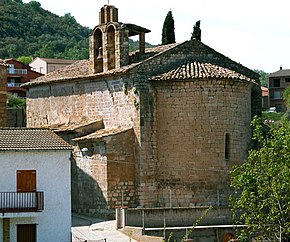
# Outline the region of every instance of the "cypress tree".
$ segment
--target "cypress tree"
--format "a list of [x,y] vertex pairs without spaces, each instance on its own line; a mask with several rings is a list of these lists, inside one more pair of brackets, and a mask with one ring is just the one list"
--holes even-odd
[[193,32],[191,38],[192,39],[198,39],[196,40],[201,41],[201,33],[200,24],[200,20],[196,22],[193,28]]
[[171,43],[175,43],[175,35],[174,20],[172,15],[172,11],[170,10],[167,14],[163,25],[162,34],[162,45],[171,44]]

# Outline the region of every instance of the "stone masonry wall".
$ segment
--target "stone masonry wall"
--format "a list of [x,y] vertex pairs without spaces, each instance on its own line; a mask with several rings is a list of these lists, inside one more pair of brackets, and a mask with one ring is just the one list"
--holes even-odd
[[4,66],[0,65],[0,127],[6,127],[7,125],[7,94],[6,87],[7,89],[6,71],[6,66]]
[[[72,170],[73,181],[72,188],[73,210],[82,214],[95,215],[99,215],[103,217],[107,217],[111,216],[110,212],[117,206],[122,206],[136,207],[135,176],[135,160],[136,138],[133,128],[115,135],[107,136],[98,140],[79,143],[79,150],[75,149],[74,156],[75,163]],[[83,155],[80,151],[85,146],[88,150],[87,155]]]
[[37,127],[50,126],[58,124],[69,124],[77,123],[79,124],[90,121],[94,121],[102,118],[105,128],[118,126],[125,127],[132,127],[138,125],[138,112],[134,105],[135,97],[131,87],[124,84],[127,79],[120,77],[116,77],[116,79],[107,79],[82,81],[78,80],[65,83],[61,83],[37,86],[30,88],[27,100],[27,127]]
[[136,185],[135,183],[136,169],[135,171],[136,163],[136,154],[137,140],[132,129],[128,131],[114,136],[110,138],[105,138],[104,140],[106,143],[106,153],[108,168],[107,166],[108,192],[108,201],[109,207],[114,209],[117,206],[124,206],[135,207],[137,203],[136,191],[135,189]]
[[[156,178],[157,186],[158,206],[173,206],[177,207],[184,206],[209,205],[227,205],[229,188],[229,171],[233,165],[243,161],[247,156],[247,152],[251,135],[250,125],[251,117],[251,85],[231,80],[195,80],[197,81],[180,82],[154,83],[156,92],[155,101],[156,112],[155,110],[157,145]],[[226,133],[229,138],[228,150],[226,155]]]

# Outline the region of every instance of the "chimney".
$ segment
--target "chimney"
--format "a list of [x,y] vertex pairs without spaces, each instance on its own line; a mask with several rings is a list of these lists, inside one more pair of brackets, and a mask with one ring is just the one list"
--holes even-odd
[[280,67],[280,70],[282,70],[282,64]]

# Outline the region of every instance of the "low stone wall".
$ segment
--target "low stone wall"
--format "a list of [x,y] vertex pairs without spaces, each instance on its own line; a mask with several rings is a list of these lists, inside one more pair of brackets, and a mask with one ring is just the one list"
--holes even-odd
[[164,227],[164,222],[166,225],[166,227],[172,227],[191,226],[203,217],[203,219],[196,225],[227,225],[232,224],[232,216],[230,211],[228,207],[214,207],[210,210],[209,207],[183,207],[179,208],[130,208],[125,211],[126,215],[125,222],[126,226],[133,226],[149,228],[160,227]]

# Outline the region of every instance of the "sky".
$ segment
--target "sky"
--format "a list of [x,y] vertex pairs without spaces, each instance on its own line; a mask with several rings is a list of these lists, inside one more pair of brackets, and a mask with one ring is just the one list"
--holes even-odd
[[[235,61],[251,69],[255,69],[262,70],[269,73],[279,70],[280,66],[284,69],[290,69],[290,16],[289,12],[290,0],[196,0],[148,0],[144,1],[132,0],[109,0],[109,4],[113,5],[119,9],[119,22],[136,24],[151,30],[151,33],[146,34],[146,42],[153,44],[160,44],[163,23],[168,11],[172,11],[175,24],[175,32],[176,42],[179,43],[190,39],[194,24],[199,20],[201,21],[201,39],[203,43]],[[77,22],[86,27],[93,28],[99,24],[99,11],[103,5],[108,4],[108,0],[37,0],[43,8],[60,16],[69,13],[74,16]],[[22,0],[25,4],[31,0]]]

